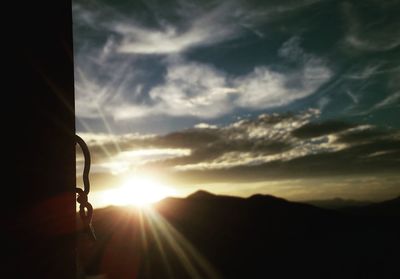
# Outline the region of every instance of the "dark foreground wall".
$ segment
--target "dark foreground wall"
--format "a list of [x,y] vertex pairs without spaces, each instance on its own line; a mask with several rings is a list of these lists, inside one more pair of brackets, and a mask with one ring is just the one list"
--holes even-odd
[[2,222],[6,232],[3,242],[3,250],[1,278],[76,278],[74,241],[75,220],[75,211],[74,190],[75,178],[74,108],[73,62],[71,0],[58,0],[56,1],[18,1],[2,8],[3,14],[7,14],[7,23],[2,26],[2,43],[3,47],[2,60],[2,130],[3,140],[2,151],[4,164],[2,179],[3,183]]

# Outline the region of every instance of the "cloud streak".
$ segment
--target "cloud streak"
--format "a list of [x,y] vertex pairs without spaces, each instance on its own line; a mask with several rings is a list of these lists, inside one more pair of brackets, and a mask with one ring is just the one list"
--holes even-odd
[[[285,42],[279,52],[282,58],[290,62],[296,61],[296,67],[278,71],[271,66],[255,66],[252,71],[241,75],[229,75],[225,70],[203,62],[193,61],[185,57],[185,52],[195,47],[216,45],[244,35],[248,30],[243,25],[254,27],[261,22],[259,16],[249,17],[250,9],[237,0],[209,5],[191,5],[183,3],[172,9],[173,20],[157,15],[151,24],[140,22],[105,9],[105,14],[110,13],[114,15],[113,21],[99,11],[91,12],[82,5],[74,5],[75,23],[103,32],[103,37],[98,38],[102,43],[92,44],[90,40],[85,44],[79,44],[76,67],[76,112],[78,117],[85,119],[99,119],[111,118],[117,122],[123,120],[135,120],[150,116],[191,117],[202,119],[210,119],[225,116],[239,109],[258,110],[285,106],[312,94],[332,77],[332,71],[325,60],[305,52],[301,47],[301,38],[294,37]],[[79,37],[77,42],[83,39]]]
[[[400,164],[400,134],[394,130],[382,130],[370,125],[361,125],[332,121],[315,123],[319,116],[318,111],[309,110],[300,114],[263,114],[253,119],[244,119],[222,127],[211,127],[193,128],[164,135],[136,138],[132,135],[121,136],[119,142],[123,152],[112,157],[109,161],[115,163],[129,159],[135,159],[125,171],[132,171],[132,166],[137,170],[156,172],[174,185],[182,185],[215,183],[271,181],[285,179],[298,179],[342,176],[395,174]],[[134,156],[129,158],[123,154],[150,154],[151,156]],[[101,149],[94,148],[95,152],[101,152]],[[111,144],[109,140],[103,144]]]
[[322,59],[315,58],[310,58],[304,63],[300,69],[292,72],[281,73],[273,71],[266,67],[256,67],[253,72],[246,76],[235,79],[234,83],[241,94],[237,102],[240,107],[257,109],[266,108],[281,107],[289,104],[295,101],[311,95],[322,85],[328,81],[332,77],[332,72]]
[[115,47],[118,52],[138,54],[168,54],[181,53],[191,48],[215,44],[240,36],[241,32],[241,27],[236,23],[239,18],[230,12],[236,7],[234,0],[229,2],[223,2],[213,6],[212,8],[201,12],[195,12],[193,8],[185,11],[185,16],[181,15],[184,21],[182,28],[161,20],[158,29],[149,29],[134,22],[114,23],[109,26],[111,30],[122,36],[122,40],[117,43]]
[[[170,59],[166,63],[166,73],[164,77],[164,82],[151,88],[146,95],[147,102],[141,104],[126,98],[129,93],[123,90],[128,90],[123,81],[118,87],[112,82],[103,88],[78,74],[76,89],[80,97],[77,99],[78,115],[82,117],[99,117],[98,111],[100,106],[103,112],[117,120],[132,119],[150,115],[189,116],[205,119],[216,118],[230,113],[239,108],[243,108],[252,110],[281,107],[313,94],[317,89],[331,78],[332,72],[323,60],[311,56],[304,59],[304,62],[299,69],[284,73],[277,72],[267,67],[257,67],[247,75],[234,77],[208,64],[187,61],[179,57]],[[140,94],[145,94],[140,86],[130,89],[131,95]]]
[[[361,7],[354,3],[344,2],[342,5],[343,14],[348,25],[348,33],[345,39],[345,43],[350,47],[358,51],[365,52],[380,52],[392,50],[400,46],[400,25],[397,20],[398,14],[393,11],[397,9],[398,2],[396,1],[382,3],[373,1],[366,1],[365,7]],[[362,14],[363,9],[370,9],[375,11],[375,17],[371,23],[371,19]]]

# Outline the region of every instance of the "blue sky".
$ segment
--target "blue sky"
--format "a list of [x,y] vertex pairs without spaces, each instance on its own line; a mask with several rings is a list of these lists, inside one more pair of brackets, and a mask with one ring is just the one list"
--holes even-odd
[[[343,197],[381,199],[400,193],[396,170],[400,165],[399,119],[400,103],[400,21],[398,17],[400,1],[112,1],[74,1],[73,10],[74,24],[75,90],[77,131],[85,137],[95,151],[95,176],[111,181],[98,188],[112,187],[120,177],[140,171],[158,173],[162,179],[187,192],[201,187],[220,193],[247,195],[256,192],[271,193],[294,199]],[[319,183],[328,185],[324,191],[314,185]],[[125,154],[146,154],[141,157]]]

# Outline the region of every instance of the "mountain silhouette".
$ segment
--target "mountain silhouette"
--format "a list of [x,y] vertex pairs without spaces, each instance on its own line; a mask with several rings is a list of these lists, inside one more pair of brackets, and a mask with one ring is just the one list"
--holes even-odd
[[400,218],[400,195],[399,197],[389,200],[378,203],[375,203],[371,204],[361,207],[349,207],[343,208],[343,210],[353,214],[368,216],[376,216],[385,217],[389,216],[398,217]]
[[94,247],[83,251],[88,274],[106,274],[110,279],[117,278],[399,278],[398,259],[400,248],[400,228],[398,216],[388,214],[385,218],[375,212],[382,212],[382,208],[388,211],[399,206],[399,199],[369,206],[362,215],[349,209],[342,211],[323,209],[312,205],[295,202],[267,195],[254,195],[248,198],[215,195],[205,191],[199,191],[185,198],[167,198],[154,205],[154,209],[148,212],[128,207],[110,207],[96,210],[94,222],[98,240]]
[[303,202],[309,204],[310,204],[318,207],[330,209],[337,209],[361,207],[372,204],[374,203],[372,201],[360,200],[349,199],[345,199],[338,197],[337,197],[332,199],[314,200],[308,200]]
[[217,196],[207,191],[203,190],[199,190],[186,197],[189,199],[209,199],[216,198]]

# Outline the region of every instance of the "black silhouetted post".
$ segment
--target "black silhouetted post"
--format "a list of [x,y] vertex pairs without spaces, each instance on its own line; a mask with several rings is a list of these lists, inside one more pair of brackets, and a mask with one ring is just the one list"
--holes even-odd
[[2,55],[3,88],[2,97],[3,105],[2,132],[6,141],[2,148],[8,156],[2,158],[7,167],[3,172],[4,198],[2,205],[6,218],[2,220],[7,234],[3,241],[7,249],[2,251],[4,257],[1,278],[76,278],[75,225],[75,134],[74,93],[71,0],[56,0],[54,1],[31,1],[19,2],[3,7],[3,13],[9,16],[8,24],[3,26],[2,44],[6,47]]

